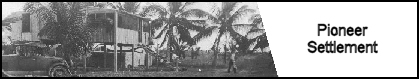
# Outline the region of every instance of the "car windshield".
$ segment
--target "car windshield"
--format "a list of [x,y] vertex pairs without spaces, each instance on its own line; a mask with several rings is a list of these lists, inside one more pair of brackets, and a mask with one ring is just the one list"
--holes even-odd
[[40,56],[44,54],[45,48],[38,47],[34,46],[17,46],[16,48],[17,50],[16,51],[22,55],[20,56]]

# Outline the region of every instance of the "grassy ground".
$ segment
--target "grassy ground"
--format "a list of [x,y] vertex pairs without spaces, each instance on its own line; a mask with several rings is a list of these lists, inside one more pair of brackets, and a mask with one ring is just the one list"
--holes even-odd
[[81,74],[81,76],[86,77],[277,77],[276,71],[275,67],[273,63],[272,56],[269,54],[251,54],[239,56],[237,60],[238,73],[227,73],[227,66],[228,65],[223,62],[223,57],[221,56],[217,59],[218,63],[216,64],[218,65],[215,69],[212,65],[211,67],[212,59],[211,53],[207,53],[209,54],[202,54],[197,58],[199,59],[191,59],[188,57],[185,59],[181,60],[180,67],[184,67],[187,68],[187,71],[178,71],[180,72],[172,71],[121,71],[117,72],[107,71],[100,71],[88,72],[84,74]]

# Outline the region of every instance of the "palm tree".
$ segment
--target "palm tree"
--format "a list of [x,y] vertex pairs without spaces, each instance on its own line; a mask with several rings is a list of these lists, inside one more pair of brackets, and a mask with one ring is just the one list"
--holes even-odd
[[207,28],[202,24],[193,24],[197,22],[194,22],[190,21],[186,18],[191,17],[196,17],[201,18],[205,17],[205,16],[210,13],[204,11],[200,9],[190,9],[187,7],[195,4],[191,2],[184,2],[186,3],[178,2],[169,2],[167,3],[167,7],[166,9],[163,5],[153,4],[146,6],[143,10],[142,15],[147,16],[155,16],[159,17],[151,22],[152,29],[154,29],[151,34],[155,33],[156,29],[163,29],[158,32],[158,35],[154,37],[155,39],[163,37],[163,41],[159,44],[160,46],[158,47],[163,47],[165,44],[170,51],[171,52],[178,52],[182,49],[181,46],[184,45],[194,45],[196,44],[194,40],[191,36],[189,30],[192,30],[200,32]]
[[221,7],[222,8],[218,10],[218,14],[215,16],[209,16],[209,19],[213,20],[215,24],[216,23],[221,25],[218,28],[214,29],[215,28],[206,29],[195,36],[194,37],[195,41],[200,41],[200,40],[210,36],[212,34],[213,30],[218,30],[218,31],[216,39],[212,48],[215,52],[216,51],[214,54],[213,66],[216,66],[217,53],[220,50],[218,50],[220,43],[221,38],[223,35],[225,36],[229,35],[230,36],[234,39],[235,38],[239,38],[241,35],[236,31],[243,31],[237,28],[248,27],[252,27],[248,25],[237,25],[233,23],[238,20],[241,17],[239,16],[243,16],[249,13],[254,13],[257,11],[256,10],[248,8],[248,5],[244,5],[240,6],[240,3],[236,2],[223,2]]
[[[247,51],[250,47],[252,45],[255,43],[256,43],[254,47],[252,49],[254,50],[258,48],[260,48],[262,49],[269,46],[269,44],[268,44],[265,30],[263,28],[262,18],[261,18],[260,14],[255,14],[248,20],[252,22],[251,24],[245,24],[251,26],[250,32],[249,30],[246,34],[247,35],[241,36],[239,36],[239,37],[235,39],[238,43],[239,47],[240,50],[245,51],[246,54],[247,52]],[[242,24],[241,26],[243,26]]]
[[266,32],[261,35],[253,39],[256,41],[253,41],[257,43],[256,44],[253,49],[254,50],[260,48],[262,50],[267,47],[269,47],[269,44],[267,39]]
[[[79,2],[50,2],[46,3],[36,2],[27,2],[24,7],[24,11],[28,12],[35,15],[38,19],[39,22],[44,22],[43,27],[38,34],[39,37],[53,41],[56,43],[61,44],[62,49],[57,50],[64,54],[63,58],[71,63],[71,57],[79,57],[85,55],[90,48],[92,44],[89,43],[91,32],[92,32],[90,27],[85,27],[85,24],[83,20],[85,18],[85,14],[82,4],[86,4]],[[41,39],[42,42],[46,40]]]

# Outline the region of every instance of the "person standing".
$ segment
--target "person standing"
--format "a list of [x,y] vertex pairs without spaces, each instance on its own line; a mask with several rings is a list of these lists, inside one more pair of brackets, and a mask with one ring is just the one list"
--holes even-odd
[[186,54],[185,54],[187,50],[186,51],[186,47],[184,47],[181,51],[180,56],[181,54],[182,59],[185,59],[186,58]]
[[225,50],[224,55],[224,62],[226,65],[227,61],[227,54],[229,50],[228,51],[227,45],[224,45],[224,52]]
[[191,55],[191,59],[194,59],[195,51],[194,47],[191,47],[191,53],[190,51]]
[[182,45],[180,48],[179,52],[178,50],[179,59],[185,59],[185,52],[187,48],[185,45]]
[[196,60],[199,55],[200,51],[200,47],[197,47],[197,49],[195,53],[195,58]]
[[199,47],[194,48],[192,49],[196,49],[192,51],[192,59],[197,59],[197,58],[199,51]]
[[236,47],[231,49],[231,53],[229,61],[229,66],[227,72],[230,73],[231,68],[235,74],[236,72],[237,74],[237,67],[235,61],[236,57],[235,59],[235,54],[237,53],[237,49],[235,49],[239,46],[237,44]]

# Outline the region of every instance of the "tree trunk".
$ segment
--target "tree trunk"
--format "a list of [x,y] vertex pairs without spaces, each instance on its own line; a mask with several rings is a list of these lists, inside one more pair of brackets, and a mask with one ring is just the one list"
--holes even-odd
[[84,55],[84,72],[87,72],[87,55]]
[[172,62],[174,60],[172,59],[173,53],[172,52],[169,52],[169,62]]
[[218,50],[215,50],[214,53],[213,57],[214,55],[212,66],[213,64],[214,68],[216,68],[218,55],[216,54],[218,54]]
[[159,44],[157,44],[157,46],[155,50],[156,50],[157,56],[156,57],[157,61],[156,66],[157,64],[157,70],[159,70],[160,57],[158,56],[160,56],[159,52],[160,53],[158,49]]
[[227,51],[225,51],[224,54],[224,64],[228,63],[227,62]]

